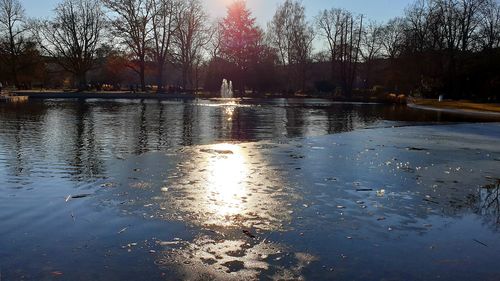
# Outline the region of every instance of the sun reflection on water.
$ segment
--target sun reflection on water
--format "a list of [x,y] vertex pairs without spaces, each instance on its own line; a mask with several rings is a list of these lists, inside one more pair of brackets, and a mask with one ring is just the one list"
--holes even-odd
[[294,200],[294,194],[275,166],[271,165],[261,149],[253,149],[251,145],[223,143],[211,145],[201,146],[183,152],[184,161],[180,162],[174,176],[167,180],[169,188],[162,196],[161,208],[169,217],[176,219],[187,220],[194,224],[209,227],[251,228],[263,230],[277,230],[282,229],[290,219],[290,200]]
[[270,146],[263,145],[222,143],[202,146],[182,151],[184,160],[178,164],[174,179],[169,185],[173,187],[165,193],[161,207],[167,213],[173,214],[174,219],[179,219],[200,227],[196,232],[195,238],[189,241],[164,241],[159,244],[165,246],[164,252],[158,257],[157,264],[166,268],[174,268],[187,279],[197,280],[197,276],[205,276],[207,280],[257,280],[263,271],[272,271],[279,277],[289,280],[302,279],[303,256],[307,256],[309,262],[315,258],[305,254],[292,258],[290,262],[296,264],[290,270],[274,266],[270,261],[282,258],[287,250],[285,246],[265,238],[265,233],[269,231],[285,231],[289,226],[293,212],[292,207],[297,198],[291,183],[287,181],[278,166],[266,155]]
[[235,110],[235,106],[229,106],[225,107],[224,111],[225,115],[227,121],[232,121]]
[[230,216],[238,214],[245,209],[247,190],[247,186],[245,180],[248,175],[248,169],[245,157],[241,152],[241,148],[237,145],[231,144],[219,144],[212,146],[212,152],[220,155],[214,156],[209,154],[207,159],[208,165],[207,169],[208,179],[206,190],[207,195],[213,203],[210,206],[211,211],[221,217]]

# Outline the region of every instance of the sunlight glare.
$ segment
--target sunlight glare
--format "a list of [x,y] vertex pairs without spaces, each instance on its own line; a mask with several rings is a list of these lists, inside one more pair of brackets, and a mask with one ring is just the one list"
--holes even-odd
[[214,202],[212,206],[214,212],[220,216],[229,216],[239,214],[244,208],[245,201],[242,198],[246,196],[247,190],[246,184],[244,181],[248,174],[248,170],[245,159],[240,146],[227,143],[214,145],[211,148],[216,151],[225,152],[224,155],[220,155],[216,157],[212,157],[209,162],[208,172],[209,176],[207,192]]

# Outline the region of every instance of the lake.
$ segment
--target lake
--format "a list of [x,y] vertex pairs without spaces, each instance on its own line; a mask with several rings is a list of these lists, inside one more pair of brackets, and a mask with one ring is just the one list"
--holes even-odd
[[498,280],[500,273],[497,264],[500,253],[500,125],[489,120],[434,112],[421,111],[393,105],[336,103],[325,100],[277,99],[264,100],[243,100],[145,101],[135,100],[49,100],[0,105],[0,280],[359,280]]

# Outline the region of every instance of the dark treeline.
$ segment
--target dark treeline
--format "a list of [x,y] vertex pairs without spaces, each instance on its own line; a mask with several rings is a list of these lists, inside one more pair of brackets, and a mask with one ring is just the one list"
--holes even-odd
[[347,98],[388,93],[417,95],[432,97],[443,94],[451,98],[466,98],[498,101],[500,90],[500,6],[498,0],[417,0],[399,17],[380,23],[346,10],[333,8],[322,11],[314,18],[306,19],[305,6],[300,1],[288,0],[278,6],[274,16],[264,29],[259,27],[244,1],[236,1],[228,7],[226,17],[212,22],[201,0],[63,0],[56,6],[50,19],[28,19],[20,0],[0,0],[0,81],[12,87],[29,89],[34,87],[57,88],[79,88],[152,90],[217,91],[223,78],[232,80],[237,93],[244,95],[273,93],[288,94],[312,94]]

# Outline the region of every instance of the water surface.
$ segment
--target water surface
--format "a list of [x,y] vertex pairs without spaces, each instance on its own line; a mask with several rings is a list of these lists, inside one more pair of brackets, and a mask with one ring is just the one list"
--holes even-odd
[[427,113],[399,107],[371,104],[342,104],[319,100],[273,100],[262,104],[251,100],[239,102],[200,100],[192,102],[89,101],[58,101],[54,100],[14,105],[0,104],[0,275],[5,280],[256,280],[497,280],[500,275],[496,262],[500,256],[499,221],[500,126],[495,123],[469,123],[480,121],[434,112]]

